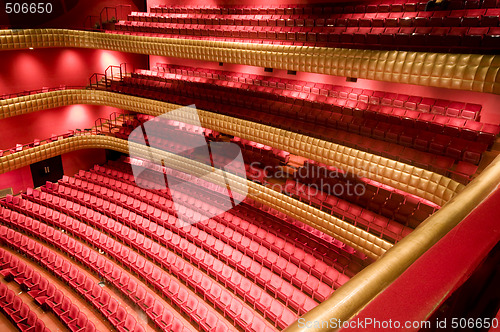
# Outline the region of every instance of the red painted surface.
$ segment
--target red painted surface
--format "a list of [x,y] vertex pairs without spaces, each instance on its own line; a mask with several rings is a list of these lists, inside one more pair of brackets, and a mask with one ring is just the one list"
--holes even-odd
[[109,118],[109,115],[114,112],[123,112],[115,108],[104,106],[76,105],[70,106],[57,108],[4,119],[0,120],[0,131],[2,139],[0,141],[0,149],[4,150],[13,147],[17,144],[24,144],[32,142],[35,138],[42,139],[48,138],[54,134],[62,134],[69,130],[91,128],[94,124],[96,119],[100,117]]
[[102,164],[106,161],[106,157],[105,150],[101,149],[88,149],[84,150],[74,151],[63,155],[62,160],[64,172],[65,175],[72,176],[80,171],[79,170],[92,168],[96,164]]
[[[103,164],[106,160],[105,150],[101,149],[87,149],[75,151],[62,155],[62,159],[64,175],[72,176],[80,170],[83,169],[90,169],[96,164]],[[28,166],[6,173],[0,175],[0,189],[3,189],[11,187],[15,195],[21,192],[25,192],[28,187],[33,188],[33,182],[30,167]]]
[[482,104],[483,108],[481,112],[481,122],[500,124],[500,112],[498,112],[498,106],[500,103],[500,95],[448,89],[396,83],[360,79],[355,83],[351,82],[347,82],[345,77],[303,72],[297,72],[297,75],[289,75],[286,70],[275,70],[271,73],[265,72],[263,67],[259,67],[225,63],[221,66],[215,62],[207,62],[203,61],[155,56],[150,56],[150,66],[154,66],[157,63],[168,63],[172,64],[207,68],[217,70],[223,70],[282,78],[302,80],[320,83],[326,83],[358,88],[375,90],[434,98],[444,99],[462,102]]
[[[406,270],[403,274],[365,307],[353,320],[377,319],[377,321],[425,321],[441,303],[445,301],[458,287],[464,283],[500,239],[500,227],[497,210],[500,199],[500,190],[498,189],[482,203],[457,226]],[[365,326],[365,329],[355,328],[348,330],[374,330]],[[384,329],[384,331],[395,330],[397,329]]]
[[[36,138],[43,139],[50,137],[53,134],[60,134],[70,130],[88,128],[93,127],[96,118],[103,117],[108,118],[112,112],[122,111],[111,107],[103,106],[74,105],[8,118],[0,120],[0,130],[2,138],[0,141],[0,149],[6,149],[15,146],[17,143],[24,144],[31,142]],[[104,150],[96,150],[84,150],[72,152],[62,156],[64,174],[68,175],[72,175],[81,169],[87,169],[98,163],[103,163],[105,160],[105,154]],[[12,187],[14,194],[24,191],[29,187],[33,187],[33,183],[29,166],[4,174],[0,174],[0,189]]]
[[102,73],[110,65],[118,65],[124,62],[129,64],[131,68],[147,68],[147,56],[143,55],[133,54],[102,50],[82,49],[36,49],[33,50],[5,51],[0,53],[0,62],[2,66],[0,73],[0,94],[14,93],[26,90],[35,90],[44,87],[57,87],[61,85],[71,86],[76,85],[88,86],[90,76],[94,73]]
[[30,166],[28,166],[6,173],[0,175],[0,189],[12,188],[14,194],[17,194],[29,187],[33,187],[33,183],[31,175]]

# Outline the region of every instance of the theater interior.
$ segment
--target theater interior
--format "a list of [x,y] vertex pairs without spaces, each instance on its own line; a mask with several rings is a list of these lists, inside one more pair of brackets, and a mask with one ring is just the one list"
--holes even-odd
[[500,204],[500,0],[184,0],[28,0],[3,3],[0,14],[0,331],[255,332],[391,331],[500,330],[500,218],[495,212]]

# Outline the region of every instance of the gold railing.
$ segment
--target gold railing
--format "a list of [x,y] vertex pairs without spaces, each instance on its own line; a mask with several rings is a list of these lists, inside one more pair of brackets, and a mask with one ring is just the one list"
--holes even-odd
[[[253,122],[202,110],[197,110],[202,127],[254,141],[310,159],[367,177],[379,182],[421,197],[442,206],[463,189],[463,185],[445,176],[397,161],[330,142],[285,130]],[[149,99],[99,90],[63,90],[19,97],[0,101],[0,119],[47,109],[75,104],[105,105],[145,114],[157,116],[181,107],[177,105]],[[177,120],[188,123],[197,124],[195,120],[179,112]]]
[[[301,317],[306,321],[329,321],[333,318],[342,321],[346,321],[350,319],[404,272],[414,262],[457,225],[500,185],[500,155],[458,195],[451,200],[437,212],[427,219],[410,234],[396,244],[379,259],[360,272],[335,292],[325,301]],[[332,330],[324,328],[301,328],[296,321],[285,330],[285,332],[324,332]]]
[[102,49],[134,53],[248,65],[331,75],[427,86],[500,94],[500,78],[497,74],[500,68],[500,55],[494,55],[437,53],[384,50],[373,50],[266,44],[188,39],[164,38],[133,35],[126,35],[63,29],[27,29],[23,30],[0,30],[0,50],[57,47],[68,47]]

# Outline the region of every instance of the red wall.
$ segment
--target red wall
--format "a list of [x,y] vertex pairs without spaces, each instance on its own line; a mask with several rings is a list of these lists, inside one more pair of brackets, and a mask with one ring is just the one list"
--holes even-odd
[[33,183],[31,175],[30,166],[27,166],[20,169],[9,172],[8,173],[0,174],[0,189],[12,188],[14,195],[26,190],[29,187],[33,187]]
[[90,76],[94,73],[102,73],[110,65],[118,65],[123,62],[128,63],[128,67],[147,68],[147,56],[103,50],[83,49],[56,49],[44,49],[9,51],[0,52],[0,62],[2,66],[0,73],[0,94],[19,92],[25,90],[32,90],[44,87],[57,87],[62,84],[70,86],[75,85],[88,86]]
[[231,64],[225,64],[221,67],[218,63],[156,56],[150,56],[150,66],[154,66],[157,63],[167,63],[197,67],[202,67],[217,70],[223,70],[275,77],[333,84],[357,88],[361,88],[413,95],[432,98],[437,98],[465,102],[481,104],[483,107],[481,119],[482,122],[500,124],[500,113],[497,106],[500,105],[500,95],[448,89],[396,83],[359,79],[356,83],[346,82],[346,78],[342,77],[302,72],[297,72],[297,75],[288,75],[286,70],[275,70],[271,73],[264,72],[264,68],[259,67]]
[[81,150],[68,153],[62,156],[62,160],[64,172],[65,175],[72,176],[80,171],[79,170],[92,168],[96,164],[102,164],[106,161],[106,157],[105,150],[101,149],[87,149],[85,150]]
[[54,134],[62,134],[69,130],[90,128],[94,125],[96,118],[109,118],[109,115],[114,112],[123,112],[120,110],[112,107],[102,106],[78,105],[69,106],[46,110],[8,118],[0,120],[0,131],[2,138],[0,141],[0,149],[7,149],[13,147],[17,144],[24,144],[32,142],[35,138],[42,139],[48,138]]
[[[146,68],[148,57],[144,55],[129,54],[111,51],[86,49],[37,49],[33,50],[8,51],[0,52],[0,59],[2,66],[0,73],[0,94],[15,93],[27,90],[33,90],[45,87],[57,87],[61,85],[88,85],[89,77],[95,72],[103,73],[109,65],[118,65],[123,62],[127,63],[129,68]],[[18,143],[23,144],[31,142],[36,138],[44,139],[54,134],[60,134],[72,129],[93,127],[96,119],[100,117],[109,118],[110,113],[121,110],[104,106],[73,105],[0,120],[0,149],[6,149],[14,146]],[[105,158],[104,150],[87,150],[75,152],[62,156],[64,170],[66,175],[73,175],[77,170],[90,168],[93,164],[103,162]],[[33,185],[29,166],[24,168],[5,174],[0,174],[0,188],[12,187],[15,194]]]

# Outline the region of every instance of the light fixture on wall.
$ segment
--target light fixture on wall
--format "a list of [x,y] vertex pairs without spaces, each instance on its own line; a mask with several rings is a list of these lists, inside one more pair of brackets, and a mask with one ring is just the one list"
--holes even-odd
[[29,47],[29,50],[33,50],[34,48],[33,47]]

